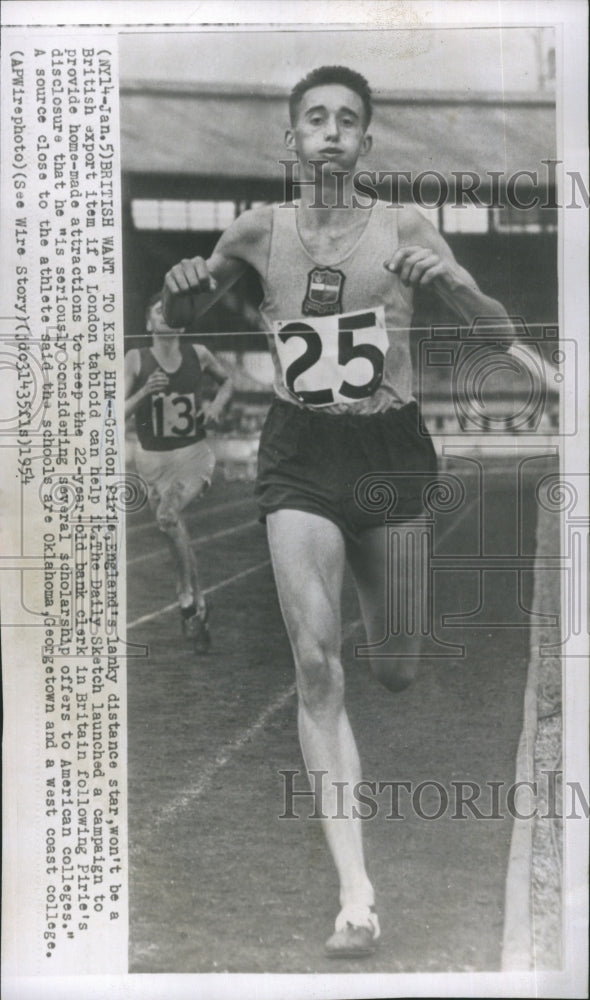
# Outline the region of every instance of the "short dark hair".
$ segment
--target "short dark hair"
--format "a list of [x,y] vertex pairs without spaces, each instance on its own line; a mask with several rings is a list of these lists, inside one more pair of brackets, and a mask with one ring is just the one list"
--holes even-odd
[[159,292],[153,294],[149,299],[147,303],[145,311],[145,315],[146,321],[148,320],[152,309],[157,303],[162,301],[162,291],[157,291]]
[[344,66],[322,66],[310,72],[294,86],[289,98],[289,112],[292,125],[295,121],[300,103],[305,92],[314,87],[332,84],[340,84],[355,92],[362,99],[365,115],[365,128],[369,126],[372,116],[372,94],[367,80],[359,73]]

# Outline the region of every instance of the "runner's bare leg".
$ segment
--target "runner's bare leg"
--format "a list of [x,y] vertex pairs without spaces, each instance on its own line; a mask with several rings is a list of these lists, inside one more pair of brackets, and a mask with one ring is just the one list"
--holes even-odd
[[[424,582],[416,571],[416,541],[411,522],[395,526],[395,559],[392,550],[392,533],[384,527],[365,530],[357,542],[347,542],[347,557],[354,576],[369,645],[378,645],[379,656],[371,660],[372,671],[383,685],[393,692],[401,691],[411,683],[418,669],[421,640],[419,625]],[[388,625],[388,607],[397,601],[402,627],[398,635],[390,635]],[[394,656],[383,656],[390,651]],[[390,549],[388,560],[388,544]]]
[[[328,818],[321,821],[339,876],[341,905],[372,905],[374,901],[373,889],[366,872],[363,853],[361,819],[352,817],[352,788],[362,778],[357,748],[344,705],[344,678],[341,660],[341,622],[340,603],[345,560],[344,538],[337,526],[321,516],[296,510],[283,509],[267,516],[268,536],[278,594],[295,661],[299,700],[298,715],[299,737],[307,769],[324,771],[322,810]],[[333,782],[344,782],[343,818],[333,819],[337,814],[336,788]]]
[[165,537],[176,564],[177,585],[176,590],[179,603],[181,607],[188,607],[194,602],[198,608],[203,602],[199,581],[196,559],[192,549],[190,536],[183,515],[161,504],[156,513],[156,518],[158,526]]

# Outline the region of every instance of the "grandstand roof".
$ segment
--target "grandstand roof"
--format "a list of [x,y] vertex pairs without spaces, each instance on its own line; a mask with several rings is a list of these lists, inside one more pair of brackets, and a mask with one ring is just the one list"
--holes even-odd
[[[120,104],[123,170],[131,173],[281,180],[283,175],[278,159],[283,156],[282,139],[287,122],[286,90],[248,87],[127,82],[122,84]],[[556,157],[555,101],[553,95],[532,93],[498,94],[422,92],[409,94],[380,93],[374,97],[373,151],[362,165],[371,170],[410,170],[413,176],[423,170],[436,170],[449,178],[452,171],[475,171],[484,178],[489,171],[500,171],[509,176],[518,170],[537,170],[541,187],[547,175],[541,160]]]

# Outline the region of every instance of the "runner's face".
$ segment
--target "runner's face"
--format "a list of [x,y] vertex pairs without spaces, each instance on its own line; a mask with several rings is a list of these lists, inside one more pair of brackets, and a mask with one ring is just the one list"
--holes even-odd
[[295,124],[286,133],[286,148],[296,151],[300,162],[305,166],[311,159],[328,161],[323,172],[350,170],[354,168],[359,157],[367,153],[371,146],[371,137],[365,132],[365,112],[362,98],[349,88],[339,84],[331,84],[311,88],[305,92],[300,103]]
[[148,332],[158,335],[174,335],[179,331],[168,326],[163,315],[162,303],[158,301],[150,308],[146,324]]

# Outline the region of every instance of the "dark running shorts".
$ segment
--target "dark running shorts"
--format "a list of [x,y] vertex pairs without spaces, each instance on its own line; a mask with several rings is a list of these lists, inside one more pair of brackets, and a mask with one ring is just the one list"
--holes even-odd
[[388,513],[409,520],[423,513],[422,492],[436,478],[436,456],[430,437],[419,429],[419,411],[416,402],[373,415],[329,414],[302,408],[281,400],[273,400],[261,435],[255,491],[263,523],[268,514],[283,508],[302,510],[323,516],[337,524],[347,537],[356,539],[363,530],[385,524],[385,511],[374,512],[355,498],[355,485],[367,473],[388,473],[387,482],[393,485],[398,499]]

